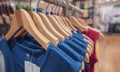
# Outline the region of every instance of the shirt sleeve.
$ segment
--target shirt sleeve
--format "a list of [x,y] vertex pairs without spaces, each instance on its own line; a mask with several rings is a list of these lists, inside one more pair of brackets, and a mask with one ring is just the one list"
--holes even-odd
[[99,32],[96,31],[90,28],[87,30],[89,31],[81,32],[91,38],[95,43],[97,39],[98,41],[99,36]]

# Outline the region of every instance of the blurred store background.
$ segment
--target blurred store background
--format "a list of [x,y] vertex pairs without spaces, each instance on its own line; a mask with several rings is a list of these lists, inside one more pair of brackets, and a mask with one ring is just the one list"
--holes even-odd
[[96,0],[95,11],[94,18],[94,20],[95,18],[94,23],[95,21],[94,26],[99,29],[103,32],[114,33],[120,33],[120,0]]
[[120,0],[81,0],[83,1],[76,0],[75,3],[75,5],[85,10],[84,15],[83,13],[83,18],[85,18],[89,25],[90,25],[96,28],[105,33],[120,33]]

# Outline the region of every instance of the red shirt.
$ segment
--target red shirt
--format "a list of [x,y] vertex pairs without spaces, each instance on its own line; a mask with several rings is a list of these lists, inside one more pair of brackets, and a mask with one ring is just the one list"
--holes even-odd
[[94,44],[94,49],[92,55],[90,56],[90,60],[88,70],[88,72],[94,72],[94,66],[97,61],[98,61],[96,54],[96,47],[95,49],[96,45],[96,41],[97,41],[99,36],[99,32],[96,31],[90,28],[89,27],[88,31],[84,32],[81,32],[86,35],[93,40]]

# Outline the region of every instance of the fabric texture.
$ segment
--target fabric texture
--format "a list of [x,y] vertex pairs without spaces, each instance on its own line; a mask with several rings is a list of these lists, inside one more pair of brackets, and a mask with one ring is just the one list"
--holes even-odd
[[83,34],[84,34],[91,38],[94,42],[94,49],[92,55],[90,57],[90,61],[89,65],[88,72],[94,72],[94,66],[95,64],[98,60],[96,56],[96,47],[95,49],[96,45],[96,41],[98,40],[99,36],[99,32],[96,31],[90,28],[89,28],[87,32],[83,32]]
[[45,54],[43,49],[42,51],[40,46],[35,46],[31,43],[27,41],[22,41],[21,39],[18,43],[16,40],[12,39],[8,42],[4,39],[3,38],[0,42],[0,50],[2,51],[5,62],[5,72],[22,72],[26,71],[24,69],[25,64],[24,66],[24,61],[26,60],[31,62],[35,64],[40,67],[40,72],[79,72],[80,68],[81,70],[82,64],[78,61],[77,61],[72,58],[67,54],[59,48],[56,47],[52,44],[51,43],[48,47],[48,49]]
[[59,42],[57,46],[58,47],[72,58],[77,61],[80,62],[82,62],[84,59],[84,57],[82,56],[77,52],[65,43],[60,41]]
[[86,52],[86,47],[85,49],[78,44],[72,41],[72,39],[65,39],[64,42],[71,47],[71,48],[84,57],[84,56]]

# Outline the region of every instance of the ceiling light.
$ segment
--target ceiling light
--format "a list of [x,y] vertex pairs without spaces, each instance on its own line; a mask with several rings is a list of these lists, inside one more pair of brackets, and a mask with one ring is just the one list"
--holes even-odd
[[44,3],[44,1],[40,1],[40,3]]
[[11,3],[11,6],[15,6],[15,4],[13,3]]
[[111,0],[106,0],[108,2]]
[[116,1],[118,0],[114,0],[112,1]]

